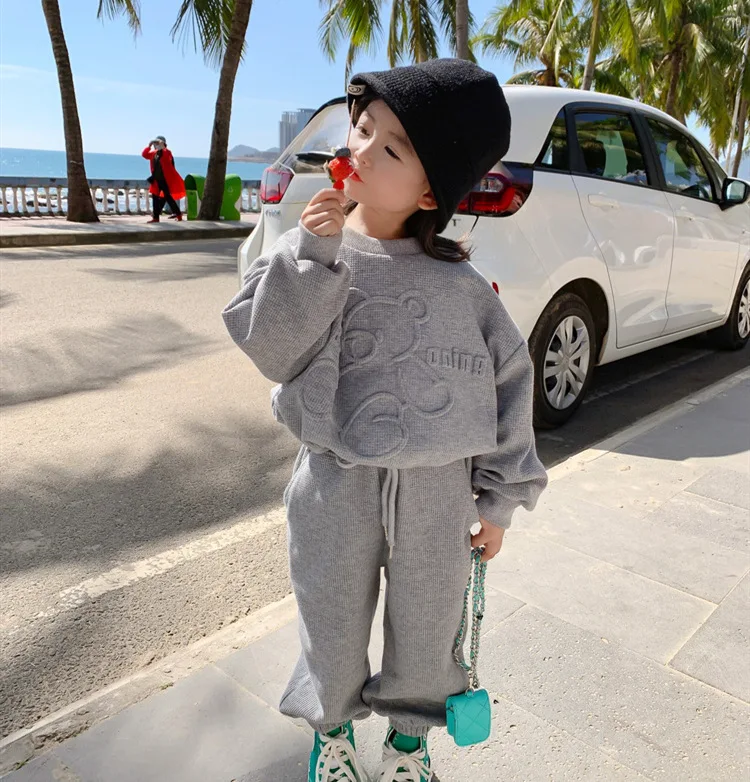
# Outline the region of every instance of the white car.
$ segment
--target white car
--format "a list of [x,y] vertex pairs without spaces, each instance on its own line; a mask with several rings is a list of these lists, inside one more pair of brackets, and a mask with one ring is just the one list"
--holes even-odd
[[[445,233],[455,239],[467,234],[474,248],[472,263],[492,284],[528,342],[535,366],[535,424],[544,427],[558,426],[570,418],[584,398],[596,364],[603,364],[708,330],[719,347],[742,349],[750,336],[750,184],[730,177],[686,128],[662,112],[637,102],[603,94],[555,88],[507,86],[505,91],[513,120],[510,151],[460,206]],[[324,168],[332,149],[346,144],[349,118],[343,98],[323,105],[274,165],[265,171],[261,186],[262,214],[257,227],[239,249],[239,276],[284,233],[295,226],[312,195],[329,184]]]

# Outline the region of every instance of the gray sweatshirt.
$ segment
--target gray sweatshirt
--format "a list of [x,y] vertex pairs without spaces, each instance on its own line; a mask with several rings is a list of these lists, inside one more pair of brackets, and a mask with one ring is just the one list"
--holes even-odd
[[336,237],[318,237],[300,226],[282,236],[271,249],[248,268],[242,288],[222,312],[229,334],[266,377],[280,384],[272,390],[273,415],[314,452],[332,451],[342,465],[354,464],[397,469],[444,465],[460,459],[472,459],[471,478],[480,515],[497,526],[508,527],[514,510],[520,505],[532,510],[548,479],[536,454],[532,424],[533,370],[526,343],[492,288],[470,264],[439,261],[425,255],[416,239],[380,241],[348,229]]

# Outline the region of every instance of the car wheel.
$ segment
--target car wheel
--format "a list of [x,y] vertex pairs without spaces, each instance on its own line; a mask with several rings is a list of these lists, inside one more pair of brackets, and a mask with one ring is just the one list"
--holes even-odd
[[584,300],[572,293],[565,293],[554,299],[543,312],[529,340],[529,347],[534,365],[534,424],[539,428],[555,428],[570,419],[582,402],[590,384],[595,361],[597,341],[592,315]]
[[744,347],[750,338],[750,266],[748,266],[743,275],[737,290],[727,322],[721,327],[710,332],[711,341],[717,348],[727,350],[738,350]]

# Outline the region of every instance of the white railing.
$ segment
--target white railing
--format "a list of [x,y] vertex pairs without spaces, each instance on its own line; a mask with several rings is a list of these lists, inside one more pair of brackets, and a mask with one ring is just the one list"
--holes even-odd
[[[9,177],[0,177],[0,215],[11,216],[61,216],[67,213],[67,178]],[[107,215],[141,215],[150,213],[151,205],[147,182],[141,181],[106,179],[89,179],[88,183],[98,212]],[[243,180],[240,212],[260,212],[259,180]],[[185,198],[180,201],[181,209],[185,210]]]

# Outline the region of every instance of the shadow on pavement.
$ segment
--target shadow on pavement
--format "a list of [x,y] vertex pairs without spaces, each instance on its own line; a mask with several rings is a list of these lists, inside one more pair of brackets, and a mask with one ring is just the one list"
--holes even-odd
[[14,302],[17,298],[16,294],[4,291],[0,291],[0,308],[6,307]]
[[212,261],[201,261],[178,264],[172,263],[158,268],[137,268],[131,269],[105,268],[98,268],[86,270],[91,274],[98,276],[115,283],[140,282],[152,282],[156,283],[165,282],[185,281],[237,273],[237,263],[235,257],[230,258],[217,258]]
[[50,335],[44,343],[32,340],[3,347],[3,359],[0,371],[0,407],[14,405],[63,396],[69,394],[106,388],[130,376],[153,369],[161,369],[217,349],[214,342],[190,332],[174,320],[162,315],[142,315],[125,319],[121,318],[102,328],[62,329]]
[[212,527],[236,516],[251,518],[277,506],[289,477],[291,460],[298,447],[292,436],[274,422],[250,424],[244,417],[213,426],[192,426],[183,435],[184,448],[164,447],[135,471],[123,466],[132,464],[132,455],[125,449],[113,452],[93,470],[84,474],[56,462],[52,454],[48,463],[37,465],[33,479],[27,474],[16,483],[6,482],[0,497],[0,515],[3,519],[3,541],[0,547],[0,572],[6,575],[73,561],[99,572],[121,564],[121,555],[131,561],[143,555],[144,546],[161,540],[172,541],[179,535],[197,530],[210,531]]

